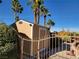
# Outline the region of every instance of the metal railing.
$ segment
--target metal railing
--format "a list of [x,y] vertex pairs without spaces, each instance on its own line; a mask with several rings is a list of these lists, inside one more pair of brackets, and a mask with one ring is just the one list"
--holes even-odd
[[[53,35],[51,37],[48,37],[43,39],[40,39],[40,40],[28,40],[28,39],[22,38],[22,40],[21,40],[21,59],[48,59],[52,55],[56,54],[56,53],[61,52],[65,50],[65,51],[69,51],[70,50],[70,45],[66,44],[66,43],[72,43],[72,41],[74,37],[74,40],[78,39],[79,37],[78,36],[67,36],[66,38],[65,36],[57,36],[56,34],[54,37]],[[30,53],[29,54],[26,52],[23,51],[25,47],[23,47],[24,44],[23,43],[24,41],[30,42],[30,45],[29,45],[32,48],[30,49]],[[35,42],[38,44],[34,46]],[[28,56],[24,58],[24,56]],[[31,52],[31,50],[33,51]],[[33,48],[36,47],[36,48]],[[26,54],[23,54],[26,53]],[[33,43],[31,44],[31,43]],[[62,55],[63,56],[63,54]],[[65,43],[64,42],[65,42]],[[27,48],[28,48],[28,47]],[[27,54],[28,54],[28,55]],[[52,58],[53,59],[53,58]]]

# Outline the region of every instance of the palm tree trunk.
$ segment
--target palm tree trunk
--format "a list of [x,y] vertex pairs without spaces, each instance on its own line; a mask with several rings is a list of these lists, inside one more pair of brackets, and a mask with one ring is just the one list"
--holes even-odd
[[38,9],[38,25],[40,21],[40,13]]
[[34,16],[34,24],[37,24],[37,14],[35,9]]
[[17,12],[15,10],[14,14],[14,18],[16,23]]
[[49,31],[51,29],[51,25],[49,25]]
[[16,23],[19,19],[18,13],[16,12],[14,12],[14,17]]
[[44,15],[44,26],[46,26],[46,15]]

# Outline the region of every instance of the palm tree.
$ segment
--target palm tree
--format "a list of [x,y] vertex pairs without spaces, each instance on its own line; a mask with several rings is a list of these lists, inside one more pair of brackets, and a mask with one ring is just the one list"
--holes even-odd
[[55,22],[51,19],[49,19],[47,23],[48,26],[49,24],[49,31],[52,25],[53,27],[55,24]]
[[34,24],[37,24],[37,0],[29,0],[29,3],[28,1],[27,5],[31,5],[32,8],[34,13]]
[[28,6],[29,5],[31,4],[34,14],[34,24],[38,24],[37,23],[39,24],[40,16],[40,6],[45,2],[42,0],[32,0],[28,2]]
[[12,8],[15,14],[14,13],[15,19],[15,21],[18,21],[19,19],[19,13],[22,13],[23,9],[23,8],[19,2],[18,0],[12,0]]
[[46,24],[46,18],[47,16],[51,16],[49,13],[48,9],[46,8],[44,7],[46,6],[41,6],[41,13],[44,17],[44,27]]
[[37,12],[38,16],[38,25],[40,21],[40,18],[41,6],[43,6],[44,2],[44,0],[39,0],[38,3],[38,14]]
[[[12,0],[12,9],[14,11],[14,16],[15,16],[15,22],[17,22],[19,20],[19,14],[22,13],[23,10],[23,8],[19,2],[19,0]],[[19,48],[20,45],[19,45],[19,42],[17,38],[17,54],[18,54],[18,59],[20,59],[21,56],[20,55],[21,54],[21,50]],[[17,32],[17,34],[19,33]],[[19,57],[20,56],[20,57]]]

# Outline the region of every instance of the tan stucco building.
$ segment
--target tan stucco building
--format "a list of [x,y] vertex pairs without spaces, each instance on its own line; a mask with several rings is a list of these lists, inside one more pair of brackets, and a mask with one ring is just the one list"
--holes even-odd
[[[42,26],[34,24],[30,22],[22,20],[20,20],[16,22],[16,26],[19,33],[22,38],[20,39],[25,39],[23,45],[23,50],[24,54],[31,55],[37,54],[38,50],[40,51],[44,49],[42,48],[46,48],[46,50],[49,46],[49,39],[47,39],[49,35],[49,31],[47,27]],[[39,50],[38,47],[38,40],[39,42]]]

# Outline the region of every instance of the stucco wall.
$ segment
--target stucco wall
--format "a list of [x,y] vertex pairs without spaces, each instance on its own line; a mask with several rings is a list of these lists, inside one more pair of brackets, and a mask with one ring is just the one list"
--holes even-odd
[[[41,40],[47,38],[49,34],[47,33],[49,32],[47,28],[42,27],[38,25],[35,25],[34,23],[34,25],[30,23],[28,23],[24,21],[19,21],[17,22],[16,23],[18,32],[22,33],[28,36],[30,39],[35,40]],[[33,53],[35,53],[36,54],[38,50],[37,46],[38,48],[38,42],[33,42],[33,45],[31,47],[32,42],[25,42],[24,45],[24,50],[26,53],[30,53],[33,49]],[[39,45],[40,45],[39,47],[39,51],[40,50],[44,48],[48,48],[49,40],[47,39],[48,40],[41,41]],[[27,49],[27,50],[26,51],[26,49]]]
[[34,24],[33,29],[33,40],[39,40],[39,26]]
[[[33,40],[41,40],[43,41],[40,41],[39,46],[39,51],[44,48],[48,48],[49,46],[49,39],[47,39],[45,38],[48,38],[49,32],[47,28],[36,25],[34,25],[33,28]],[[38,50],[38,42],[33,42],[33,53],[36,54]],[[43,40],[44,38],[45,40]]]
[[41,39],[48,38],[49,32],[47,28],[41,27],[39,28],[39,32],[40,36],[39,34],[40,38]]
[[30,55],[31,51],[31,42],[27,41],[24,41],[24,44],[23,48],[24,54],[29,55]]
[[46,38],[47,36],[48,38],[49,33],[48,29],[42,26],[36,25],[34,23],[33,30],[33,40],[37,40]]
[[33,25],[30,23],[28,23],[24,21],[20,21],[16,22],[18,32],[22,33],[26,35],[31,39],[32,39],[32,31]]

